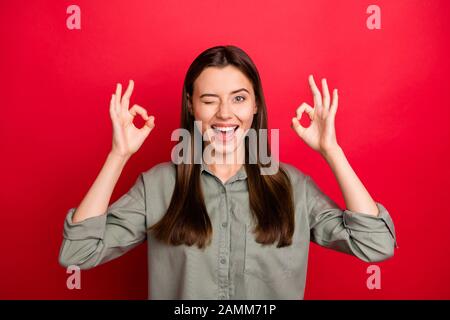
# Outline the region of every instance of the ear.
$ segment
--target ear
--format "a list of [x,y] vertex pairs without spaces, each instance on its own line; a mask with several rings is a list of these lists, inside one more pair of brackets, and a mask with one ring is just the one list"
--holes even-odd
[[255,104],[254,109],[254,114],[257,114],[258,112],[258,108]]

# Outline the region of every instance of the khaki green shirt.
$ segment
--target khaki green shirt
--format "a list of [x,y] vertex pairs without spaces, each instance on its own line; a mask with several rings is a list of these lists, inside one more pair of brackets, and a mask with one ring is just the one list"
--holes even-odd
[[251,220],[246,171],[244,166],[224,184],[203,164],[201,171],[201,183],[207,209],[213,228],[212,244],[203,251],[195,246],[170,246],[157,241],[146,229],[162,218],[168,208],[175,183],[175,166],[170,162],[163,162],[140,174],[132,188],[110,206],[105,214],[76,223],[71,222],[75,207],[68,211],[64,224],[63,238],[58,262],[63,266],[77,265],[82,269],[91,268],[116,258],[147,240],[148,252],[148,299],[303,299],[307,269],[308,251],[310,241],[331,249],[346,253],[368,262],[378,262],[392,257],[397,245],[393,221],[385,207],[376,201],[379,212],[378,217],[341,209],[326,195],[322,192],[310,177],[291,165],[279,163],[289,174],[294,190],[295,228],[292,246],[276,248],[276,244],[264,246],[256,242],[251,231],[254,224]]

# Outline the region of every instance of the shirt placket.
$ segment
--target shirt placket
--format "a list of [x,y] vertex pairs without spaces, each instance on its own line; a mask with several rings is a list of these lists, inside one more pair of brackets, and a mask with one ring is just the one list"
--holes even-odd
[[222,208],[221,213],[220,233],[219,246],[219,272],[218,276],[219,290],[219,299],[229,299],[229,288],[230,282],[229,271],[230,265],[229,261],[230,253],[230,244],[229,246],[230,239],[228,234],[229,216],[228,211],[230,207],[228,201],[228,193],[227,191],[228,185],[220,185],[220,199]]

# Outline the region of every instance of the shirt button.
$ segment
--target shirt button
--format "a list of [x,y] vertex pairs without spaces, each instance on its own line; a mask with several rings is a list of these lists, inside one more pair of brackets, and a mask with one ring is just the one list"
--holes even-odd
[[221,260],[220,258],[220,263],[223,264],[227,263],[226,262],[226,259],[222,258]]
[[227,222],[223,222],[222,225],[222,227],[226,227],[227,226]]

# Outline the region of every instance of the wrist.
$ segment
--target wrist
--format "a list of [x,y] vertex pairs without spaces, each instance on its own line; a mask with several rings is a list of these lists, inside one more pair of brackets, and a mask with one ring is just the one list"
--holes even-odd
[[343,152],[342,148],[338,145],[335,146],[330,148],[329,148],[321,152],[322,156],[326,159],[325,160],[329,161],[335,157],[341,155]]
[[109,152],[108,157],[108,158],[122,163],[126,163],[128,161],[131,156],[132,155],[125,155],[119,154],[115,152],[113,150]]

